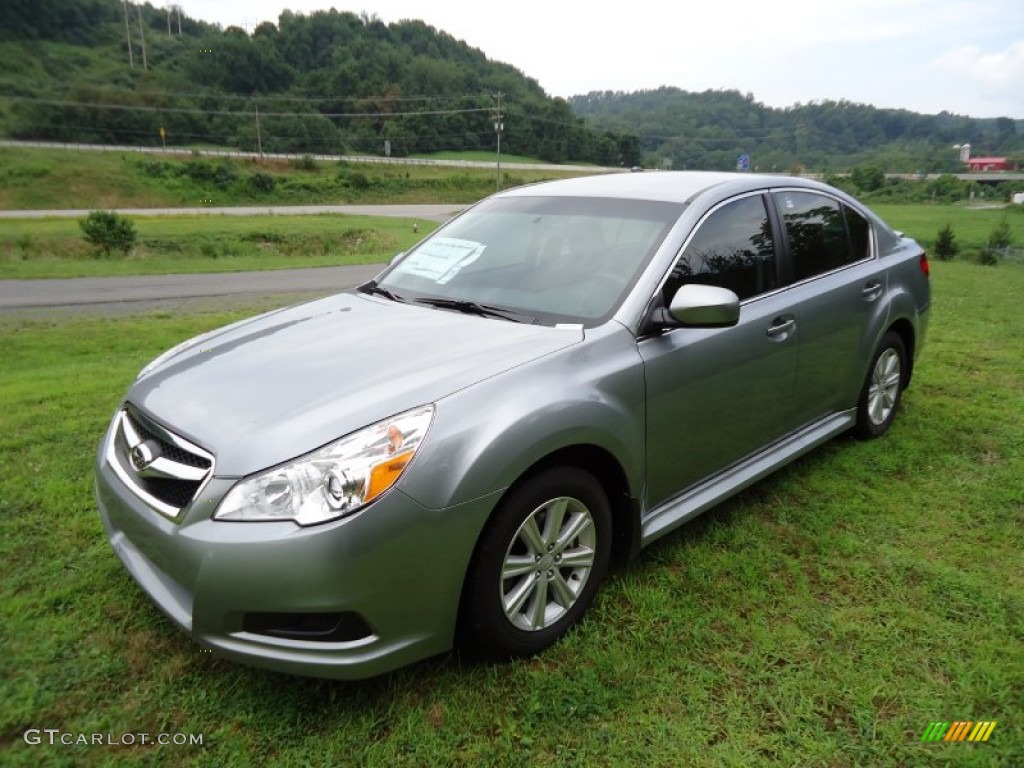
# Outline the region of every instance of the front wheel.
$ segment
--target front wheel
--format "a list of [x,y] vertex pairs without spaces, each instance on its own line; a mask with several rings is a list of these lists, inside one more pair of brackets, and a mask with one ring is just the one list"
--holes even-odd
[[493,657],[530,656],[550,646],[582,617],[607,573],[611,548],[611,515],[608,501],[600,484],[588,473],[574,467],[547,469],[516,486],[500,504],[481,537],[468,572],[463,601],[463,641],[473,649]]
[[897,333],[890,331],[883,338],[873,357],[867,379],[862,390],[857,410],[857,420],[854,430],[856,436],[863,439],[879,437],[887,431],[895,417],[906,381],[907,364],[905,344]]

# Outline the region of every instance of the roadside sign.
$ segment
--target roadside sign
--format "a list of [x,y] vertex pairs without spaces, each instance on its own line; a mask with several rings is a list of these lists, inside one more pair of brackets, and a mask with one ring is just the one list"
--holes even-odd
[[745,172],[750,170],[750,156],[747,154],[741,154],[737,159],[736,170]]

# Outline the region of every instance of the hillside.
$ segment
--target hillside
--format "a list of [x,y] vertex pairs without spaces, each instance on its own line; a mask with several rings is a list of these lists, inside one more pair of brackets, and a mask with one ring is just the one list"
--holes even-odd
[[585,161],[601,165],[730,170],[745,153],[757,170],[839,172],[870,164],[891,172],[952,172],[961,168],[953,144],[971,143],[974,155],[1007,155],[1024,167],[1024,122],[1008,118],[978,119],[951,114],[925,115],[840,101],[771,108],[737,91],[690,92],[673,87],[627,93],[595,91],[566,100],[549,97],[535,79],[418,20],[386,24],[371,15],[330,10],[303,15],[285,11],[275,23],[263,23],[250,34],[234,26],[224,29],[147,4],[123,4],[117,0],[6,0],[0,6],[0,136],[57,141],[228,148],[267,152],[416,155],[495,150],[495,116],[502,114],[502,150],[554,162]]
[[249,151],[384,154],[386,142],[392,155],[494,148],[496,114],[500,106],[504,126],[502,149],[554,162],[587,161],[606,165],[635,164],[640,158],[634,136],[589,130],[563,99],[549,98],[538,83],[507,64],[490,60],[480,51],[417,20],[386,24],[375,17],[331,10],[305,15],[284,11],[276,24],[263,23],[250,34],[236,27],[222,29],[148,4],[123,6],[118,0],[6,0],[0,7],[0,53],[6,65],[0,75],[0,135],[15,138],[129,144],[230,147]]
[[597,130],[628,131],[638,135],[646,164],[658,167],[717,169],[733,169],[740,154],[750,154],[752,166],[769,171],[786,171],[798,166],[819,171],[841,171],[869,163],[891,172],[943,172],[960,170],[955,144],[971,143],[974,156],[994,154],[1014,157],[1024,165],[1024,122],[1008,118],[978,119],[950,114],[924,115],[904,110],[883,109],[844,101],[829,101],[776,109],[757,102],[753,95],[730,91],[687,92],[673,87],[627,93],[597,91],[569,99],[574,112]]

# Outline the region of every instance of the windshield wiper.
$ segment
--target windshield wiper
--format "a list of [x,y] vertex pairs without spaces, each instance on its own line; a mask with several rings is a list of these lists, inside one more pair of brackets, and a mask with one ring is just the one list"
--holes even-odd
[[388,289],[380,287],[374,279],[362,285],[358,286],[357,290],[370,295],[379,295],[397,302],[406,302],[409,301],[400,295],[393,292]]
[[536,318],[525,313],[503,307],[475,302],[470,300],[445,298],[441,297],[426,297],[414,299],[414,302],[425,304],[442,309],[448,309],[469,314],[474,314],[487,317],[495,317],[515,322],[536,323]]

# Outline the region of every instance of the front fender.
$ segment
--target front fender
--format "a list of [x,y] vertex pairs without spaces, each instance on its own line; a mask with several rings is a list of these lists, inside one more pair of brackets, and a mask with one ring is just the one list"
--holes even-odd
[[555,451],[575,445],[598,446],[612,455],[621,465],[632,493],[636,496],[643,483],[645,439],[645,404],[642,362],[632,335],[617,323],[612,323],[589,332],[583,342],[511,370],[439,400],[430,435],[402,483],[404,492],[431,509],[452,506],[508,487],[530,467]]

